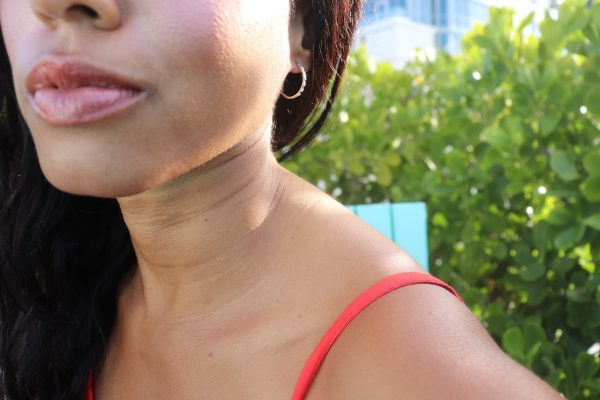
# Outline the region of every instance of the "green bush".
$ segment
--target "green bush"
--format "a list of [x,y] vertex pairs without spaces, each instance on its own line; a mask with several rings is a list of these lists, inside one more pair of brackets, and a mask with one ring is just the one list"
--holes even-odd
[[428,205],[431,272],[452,284],[506,352],[573,400],[600,397],[600,304],[600,4],[585,8],[585,1],[565,1],[557,18],[545,18],[538,36],[524,35],[524,30],[532,21],[531,16],[516,27],[512,10],[493,9],[489,24],[476,26],[465,38],[463,54],[453,57],[439,52],[435,57],[422,52],[402,70],[394,70],[389,64],[373,64],[362,48],[352,55],[344,88],[327,130],[316,138],[311,149],[284,163],[287,168],[324,188],[344,204],[379,202],[425,201]]

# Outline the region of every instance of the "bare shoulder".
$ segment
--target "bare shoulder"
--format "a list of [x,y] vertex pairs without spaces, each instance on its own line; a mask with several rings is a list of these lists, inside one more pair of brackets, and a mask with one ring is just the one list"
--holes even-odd
[[[365,309],[347,326],[334,344],[318,372],[307,395],[307,400],[398,399],[459,399],[463,400],[496,399],[506,400],[561,399],[559,395],[543,381],[505,355],[466,306],[447,290],[436,285],[420,284],[396,289],[379,298]],[[299,211],[303,204],[311,203],[310,213],[302,213],[301,224],[293,225],[298,237],[310,238],[311,249],[302,253],[311,255],[311,260],[303,260],[303,265],[315,265],[320,279],[326,286],[323,291],[336,293],[328,311],[327,323],[364,290],[372,284],[393,273],[413,271],[424,272],[416,262],[396,245],[335,201],[304,181],[297,179],[294,186]]]
[[540,399],[559,400],[563,398],[542,380],[514,361],[501,350],[466,306],[447,290],[436,285],[420,284],[401,288],[384,295],[366,308],[349,324],[332,347],[316,377],[307,398],[311,399],[311,393],[326,394],[323,398],[334,400],[371,399],[455,399],[468,400],[482,399],[523,400]]
[[[348,289],[348,294],[354,296],[367,285],[393,273],[413,271],[424,272],[423,268],[409,255],[395,243],[350,211],[347,207],[302,178],[282,168],[288,194],[285,199],[282,216],[286,221],[284,234],[293,238],[294,248],[298,250],[293,257],[295,265],[313,266],[321,281],[331,284],[343,280],[342,291]],[[330,285],[329,290],[334,291],[341,289]],[[354,282],[349,288],[350,281]]]

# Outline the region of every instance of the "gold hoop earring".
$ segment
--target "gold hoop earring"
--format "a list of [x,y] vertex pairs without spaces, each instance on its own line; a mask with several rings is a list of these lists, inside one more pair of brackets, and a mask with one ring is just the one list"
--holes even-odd
[[303,66],[299,63],[297,63],[298,68],[301,70],[302,78],[302,84],[298,92],[291,96],[286,95],[283,91],[282,89],[281,94],[285,99],[286,99],[290,100],[295,99],[301,96],[303,93],[306,87],[307,83],[307,75],[306,71]]

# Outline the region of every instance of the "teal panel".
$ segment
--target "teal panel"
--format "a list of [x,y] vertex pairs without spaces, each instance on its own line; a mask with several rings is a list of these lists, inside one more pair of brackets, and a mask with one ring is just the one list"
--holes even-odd
[[424,269],[429,270],[428,244],[427,233],[427,212],[425,203],[395,203],[391,205],[391,213],[394,236],[393,240],[416,260]]
[[356,215],[362,219],[374,228],[393,241],[392,221],[390,217],[390,203],[377,203],[379,204],[356,205]]

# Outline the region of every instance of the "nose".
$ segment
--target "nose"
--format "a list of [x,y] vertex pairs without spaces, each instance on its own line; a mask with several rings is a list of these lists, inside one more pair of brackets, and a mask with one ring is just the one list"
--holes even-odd
[[98,29],[109,30],[117,28],[120,24],[121,20],[121,14],[117,2],[121,0],[30,0],[32,9],[36,16],[45,24],[53,29],[57,27],[59,23],[68,21],[79,20],[85,20],[91,23]]

